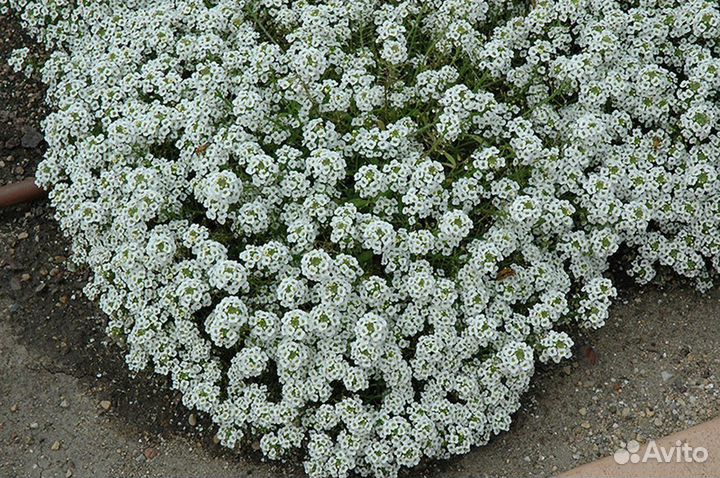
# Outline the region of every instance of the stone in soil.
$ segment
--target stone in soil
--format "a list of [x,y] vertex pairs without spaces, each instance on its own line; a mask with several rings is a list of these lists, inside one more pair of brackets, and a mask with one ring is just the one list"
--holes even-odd
[[43,135],[36,129],[32,127],[25,127],[23,130],[23,135],[20,141],[20,143],[23,148],[32,149],[38,147],[43,140]]

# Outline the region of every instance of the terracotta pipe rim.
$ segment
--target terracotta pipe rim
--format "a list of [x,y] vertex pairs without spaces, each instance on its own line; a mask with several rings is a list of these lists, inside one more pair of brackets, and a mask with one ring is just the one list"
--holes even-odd
[[47,192],[37,186],[34,176],[18,182],[10,184],[0,187],[0,208],[7,207],[32,201],[43,198],[47,195]]

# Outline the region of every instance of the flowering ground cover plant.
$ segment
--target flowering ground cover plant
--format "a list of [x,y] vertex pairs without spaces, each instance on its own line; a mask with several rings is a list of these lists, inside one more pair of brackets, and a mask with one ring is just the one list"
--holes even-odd
[[[54,111],[44,123],[48,149],[37,180],[48,188],[62,228],[73,240],[76,260],[91,267],[95,276],[87,291],[111,318],[107,332],[126,343],[128,367],[170,375],[187,406],[207,413],[217,425],[220,441],[231,448],[258,438],[264,455],[278,460],[300,451],[310,477],[360,475],[391,477],[424,459],[465,453],[508,427],[533,374],[536,362],[557,362],[571,355],[571,327],[602,327],[615,289],[606,275],[609,259],[623,245],[630,253],[629,271],[640,283],[650,282],[659,268],[670,269],[707,289],[720,267],[720,101],[720,10],[715,0],[327,0],[133,0],[73,1],[9,0],[2,11],[16,10],[52,52],[41,70]],[[11,60],[22,69],[25,51]]]

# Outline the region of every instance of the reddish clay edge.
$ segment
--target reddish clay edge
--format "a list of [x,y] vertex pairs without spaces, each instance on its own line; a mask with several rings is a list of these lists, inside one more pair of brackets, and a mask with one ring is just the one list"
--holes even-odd
[[0,207],[6,207],[36,200],[46,196],[47,192],[40,188],[35,183],[35,178],[31,177],[16,183],[14,183],[0,187]]

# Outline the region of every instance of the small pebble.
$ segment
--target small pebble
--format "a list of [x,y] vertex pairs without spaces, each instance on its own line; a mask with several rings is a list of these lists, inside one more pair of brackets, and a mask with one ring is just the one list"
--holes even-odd
[[106,411],[110,410],[112,406],[111,402],[108,400],[102,400],[99,405],[102,409]]
[[18,239],[21,240],[27,239],[29,236],[30,235],[26,232],[24,231],[20,233],[17,236]]
[[56,440],[52,445],[51,448],[51,450],[56,451],[60,450],[61,446],[61,442]]
[[587,429],[591,428],[591,424],[587,421],[583,421],[580,426],[585,429]]
[[11,277],[10,282],[10,287],[11,289],[16,291],[21,290],[22,286],[19,281],[17,277]]
[[189,418],[188,419],[188,423],[193,427],[197,425],[197,418],[195,414],[190,414]]
[[148,448],[144,451],[144,455],[147,460],[151,460],[157,457],[161,453],[156,449],[152,448]]
[[37,147],[43,140],[43,134],[34,128],[30,127],[26,127],[24,130],[23,135],[21,139],[21,144],[23,148],[32,149]]
[[585,416],[587,413],[587,409],[583,407],[578,410],[578,411],[581,416]]

